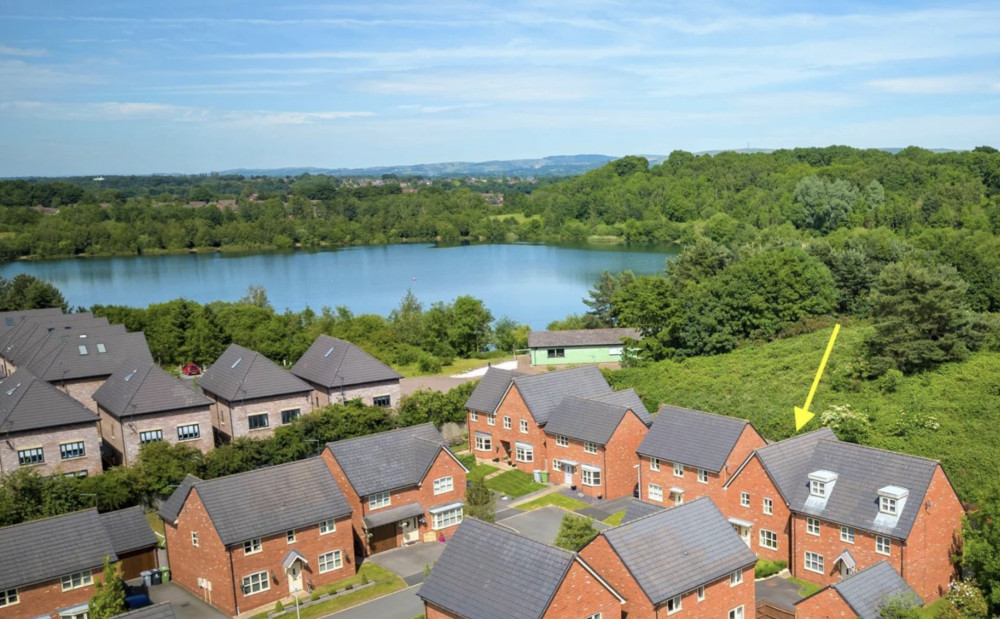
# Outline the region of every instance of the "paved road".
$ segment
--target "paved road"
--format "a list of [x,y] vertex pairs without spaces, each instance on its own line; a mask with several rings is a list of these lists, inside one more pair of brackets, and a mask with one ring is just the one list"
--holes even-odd
[[217,610],[179,586],[173,582],[150,587],[149,596],[154,603],[170,602],[178,619],[227,619],[226,615]]
[[423,613],[423,603],[416,594],[420,586],[417,585],[371,601],[327,616],[332,619],[411,619]]

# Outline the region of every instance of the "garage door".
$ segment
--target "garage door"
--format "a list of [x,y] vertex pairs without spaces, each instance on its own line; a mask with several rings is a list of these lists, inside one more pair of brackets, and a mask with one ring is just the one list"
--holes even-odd
[[152,570],[157,568],[156,562],[155,549],[130,554],[126,554],[120,557],[123,574],[123,579],[128,580],[140,577],[142,571],[148,570]]
[[372,535],[370,542],[373,554],[397,547],[396,532],[397,528],[395,522],[375,528],[370,531]]

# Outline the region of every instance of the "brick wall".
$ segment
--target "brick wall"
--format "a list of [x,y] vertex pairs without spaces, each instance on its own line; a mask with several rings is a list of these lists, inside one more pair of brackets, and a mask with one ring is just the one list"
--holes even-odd
[[961,504],[943,470],[940,465],[936,469],[903,551],[903,577],[929,604],[946,592],[948,583],[956,577],[956,570],[950,560],[950,556],[957,553],[960,543],[961,524],[964,511]]
[[[44,463],[30,466],[42,476],[52,475],[58,471],[65,473],[84,471],[89,475],[96,475],[102,472],[100,445],[101,445],[96,422],[52,429],[10,434],[0,444],[0,471],[9,472],[22,468],[19,463],[18,450],[41,447],[44,453]],[[66,460],[61,459],[60,443],[84,441],[85,456]]]
[[623,607],[621,602],[585,568],[579,562],[574,561],[554,595],[543,617],[547,619],[577,619],[602,612],[602,618],[610,619],[619,617]]
[[[502,459],[508,456],[514,463],[516,455],[516,441],[533,445],[534,457],[531,463],[517,462],[518,468],[529,472],[536,469],[544,470],[549,468],[547,453],[546,435],[534,420],[515,384],[510,389],[498,408],[494,426],[488,425],[487,414],[479,413],[477,421],[472,421],[472,413],[467,415],[469,432],[470,448],[478,458],[487,460],[497,457]],[[493,446],[490,452],[475,450],[475,431],[491,434]],[[520,432],[520,420],[526,421],[528,425],[527,433]],[[510,417],[510,429],[504,429],[504,417]],[[502,441],[508,442],[506,448]]]
[[589,565],[627,601],[621,608],[628,613],[629,619],[639,619],[653,616],[652,604],[603,535],[599,535],[582,549],[579,553],[581,557]]
[[[800,514],[792,514],[793,537],[795,544],[793,562],[790,566],[795,577],[818,584],[825,585],[836,583],[842,578],[839,564],[834,566],[834,560],[843,550],[849,550],[857,563],[856,570],[860,570],[884,560],[890,563],[897,572],[901,571],[902,546],[898,540],[892,538],[889,555],[876,553],[876,538],[875,534],[857,529],[854,530],[855,543],[841,542],[841,525],[819,519],[819,536],[807,533],[807,517]],[[819,553],[824,559],[824,574],[805,569],[804,557],[806,552]]]
[[[214,401],[211,407],[212,425],[222,434],[230,438],[245,436],[253,438],[264,438],[272,435],[275,428],[280,426],[282,420],[281,411],[291,409],[299,409],[302,415],[313,411],[311,392],[304,393],[278,397],[241,400],[230,402],[207,393],[205,394]],[[262,413],[268,414],[269,425],[265,428],[249,430],[248,416]]]
[[108,376],[101,376],[103,377],[54,382],[51,383],[88,408],[96,413],[98,409],[97,404],[93,399],[93,395],[105,382]]
[[[102,439],[116,452],[124,464],[131,465],[136,462],[141,448],[140,433],[145,431],[158,429],[162,431],[163,440],[171,444],[183,443],[205,453],[214,448],[212,416],[208,407],[129,417],[123,422],[99,406]],[[178,440],[177,427],[196,424],[200,427],[201,436],[197,439],[182,441]]]
[[[26,587],[18,588],[19,603],[0,609],[0,615],[5,619],[32,619],[46,615],[54,618],[58,618],[57,610],[89,602],[95,592],[93,584],[66,591],[62,591],[60,578]],[[102,579],[103,573],[103,568],[94,568],[91,572],[94,583]]]
[[[570,483],[576,485],[578,490],[590,496],[601,496],[606,499],[613,499],[625,496],[631,496],[636,482],[636,471],[634,466],[637,462],[635,451],[645,435],[648,429],[634,413],[625,415],[606,446],[598,446],[596,454],[588,453],[584,450],[584,442],[568,437],[566,446],[557,445],[556,435],[546,435],[547,450],[549,457],[550,480],[554,483]],[[582,483],[582,473],[578,465],[571,476],[567,476],[564,466],[554,470],[554,460],[567,460],[595,467],[601,469],[601,486],[587,486]]]
[[[758,458],[754,455],[747,463],[740,473],[732,479],[721,501],[716,504],[727,518],[735,518],[753,523],[750,534],[750,548],[761,557],[770,560],[779,560],[790,561],[791,552],[790,543],[790,520],[791,514],[779,492],[763,468]],[[777,551],[760,546],[760,533],[762,529],[774,532],[777,537]],[[763,499],[771,499],[772,507],[772,515],[764,514]],[[741,496],[744,492],[749,493],[749,508],[742,505]]]
[[834,589],[828,588],[817,593],[796,604],[796,617],[800,619],[853,619],[858,616]]
[[400,384],[397,380],[359,384],[341,388],[337,386],[329,388],[310,383],[315,388],[311,395],[314,408],[321,408],[333,403],[340,403],[359,398],[367,405],[374,405],[373,398],[380,396],[389,396],[391,408],[397,408],[401,397]]

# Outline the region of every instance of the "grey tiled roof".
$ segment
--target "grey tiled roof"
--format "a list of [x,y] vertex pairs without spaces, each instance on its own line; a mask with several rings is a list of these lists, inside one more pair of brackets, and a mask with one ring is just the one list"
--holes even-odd
[[10,376],[0,380],[0,432],[18,432],[82,424],[95,424],[100,418],[76,400],[50,384],[37,378],[25,369],[19,369]]
[[616,391],[604,394],[593,396],[590,398],[598,401],[626,406],[635,412],[640,419],[648,426],[653,423],[653,418],[634,389],[628,389],[621,391]]
[[444,449],[445,441],[431,422],[419,425],[328,443],[327,447],[335,458],[357,494],[363,497],[379,492],[413,486],[420,483],[439,452]]
[[117,616],[112,619],[176,619],[176,615],[170,602],[166,602],[134,610]]
[[482,378],[465,404],[466,409],[486,413],[494,412],[499,404],[510,385],[513,378],[524,375],[523,373],[491,367]]
[[153,363],[147,362],[135,362],[128,360],[118,367],[115,371],[93,395],[94,400],[106,411],[116,417],[162,412],[210,406],[211,400],[190,388],[186,383],[172,376]]
[[171,523],[176,521],[181,510],[193,485],[201,481],[198,477],[188,474],[184,479],[171,494],[166,501],[162,503],[157,513],[165,521]]
[[[152,359],[144,334],[140,332],[128,333],[109,333],[83,339],[72,337],[67,342],[61,342],[50,351],[38,354],[27,366],[37,377],[50,382],[74,379],[105,377],[110,376],[121,363],[128,359],[144,362],[152,363]],[[85,347],[88,354],[81,354],[80,347]]]
[[143,509],[140,505],[135,507],[104,513],[100,516],[102,523],[107,531],[116,554],[120,555],[133,551],[156,546],[157,538],[145,518]]
[[199,495],[224,545],[230,545],[318,523],[324,520],[349,515],[351,510],[345,498],[322,459],[316,457],[308,459],[260,469],[244,473],[194,483],[193,488]]
[[394,523],[407,518],[422,515],[424,511],[423,507],[418,503],[411,503],[401,506],[388,509],[381,509],[370,513],[362,518],[366,528],[371,529],[387,524]]
[[629,328],[610,328],[604,329],[567,330],[555,331],[533,331],[528,334],[528,348],[587,346],[620,346],[624,338],[640,340],[641,336],[637,330]]
[[620,524],[625,524],[632,521],[666,509],[663,505],[647,502],[636,498],[632,498],[627,505],[625,512]]
[[313,389],[308,385],[259,353],[232,343],[227,349],[204,373],[198,383],[202,390],[216,395],[230,402],[246,399],[254,399],[308,392]]
[[923,604],[922,598],[910,587],[887,561],[882,561],[876,564],[849,576],[831,586],[861,619],[881,619],[881,607],[896,597],[903,601],[912,602],[919,606]]
[[40,308],[42,309],[20,310],[0,312],[0,337],[1,337],[26,319],[48,316],[61,315],[63,311],[59,308]]
[[720,472],[743,431],[750,424],[746,420],[670,406],[662,406],[652,426],[637,450],[640,455],[655,457],[668,462],[677,462],[690,467],[705,469],[714,473]]
[[566,436],[573,439],[607,445],[613,434],[629,410],[626,406],[603,402],[595,398],[589,399],[569,395],[564,397],[557,407],[552,411],[545,429],[546,433]]
[[671,598],[712,582],[736,570],[752,565],[757,558],[710,499],[703,497],[691,502],[641,518],[608,530],[602,533],[653,604],[658,606]]
[[[790,501],[790,491],[799,480],[805,480],[805,476],[812,471],[808,468],[808,461],[820,440],[837,440],[831,429],[823,426],[820,429],[786,439],[755,450],[757,456],[787,503]],[[735,478],[729,478],[728,484]]]
[[399,380],[402,376],[390,367],[352,343],[323,334],[321,334],[290,370],[291,373],[306,381],[320,385],[329,389],[375,382]]
[[0,589],[14,588],[47,581],[78,571],[100,567],[107,556],[113,562],[117,560],[111,540],[95,508],[45,519],[32,521],[0,529]]
[[511,617],[534,619],[542,616],[573,562],[574,553],[523,537],[501,526],[467,518],[458,528],[447,544],[436,564],[417,593],[421,598],[466,619],[507,619]]
[[37,357],[50,351],[64,341],[78,337],[83,334],[103,335],[109,333],[126,333],[123,325],[110,325],[106,318],[97,318],[87,314],[73,314],[46,321],[37,320],[25,321],[22,327],[10,332],[6,338],[8,342],[4,347],[6,357],[18,366],[26,365]]
[[611,389],[597,366],[589,365],[569,369],[528,376],[514,377],[513,382],[517,387],[534,419],[540,425],[544,425],[548,422],[549,416],[565,395],[573,395],[587,397],[610,393]]
[[71,314],[54,314],[28,317],[0,333],[0,350],[5,358],[12,361],[22,348],[30,342],[43,338],[50,332],[58,331],[63,333],[81,326],[109,325],[107,318],[97,318],[88,312]]

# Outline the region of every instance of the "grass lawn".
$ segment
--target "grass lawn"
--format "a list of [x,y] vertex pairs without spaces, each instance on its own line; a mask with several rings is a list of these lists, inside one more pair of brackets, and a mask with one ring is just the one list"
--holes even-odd
[[488,475],[500,469],[499,468],[486,464],[478,464],[470,468],[470,472],[467,476],[467,481],[474,481],[480,479],[482,479]]
[[939,612],[949,604],[945,598],[941,598],[932,604],[921,609],[919,616],[923,619],[933,619],[937,617]]
[[799,587],[798,594],[803,597],[808,597],[823,588],[821,585],[814,584],[806,581],[794,578],[789,578],[790,581],[800,586]]
[[506,361],[511,360],[511,356],[509,352],[499,351],[495,351],[495,354],[489,355],[483,358],[463,359],[456,358],[453,363],[442,367],[441,371],[436,373],[430,374],[425,372],[421,372],[417,363],[406,365],[394,365],[393,368],[405,377],[410,377],[431,375],[440,376],[449,376],[485,366],[492,361]]
[[523,472],[519,470],[510,470],[488,480],[486,480],[486,484],[490,489],[501,493],[512,498],[516,498],[545,488],[546,485],[534,482],[532,475]]
[[162,520],[156,512],[146,512],[145,517],[153,531],[162,536],[165,535],[164,525]]
[[620,511],[616,512],[611,515],[602,522],[612,526],[616,526],[620,524],[625,514],[625,509]]
[[[348,579],[318,588],[315,592],[325,593],[344,589],[347,585],[358,586],[366,576],[369,582],[382,580],[374,585],[353,593],[344,594],[325,602],[300,609],[301,619],[316,619],[390,593],[406,588],[405,582],[393,573],[370,562],[366,562],[361,567],[356,575]],[[276,617],[296,617],[296,610],[293,603],[285,606],[285,613]],[[254,619],[266,619],[268,610],[252,617]]]
[[587,503],[564,495],[560,493],[555,492],[516,506],[517,509],[528,511],[542,507],[551,505],[563,508],[569,511],[573,511],[587,507]]

